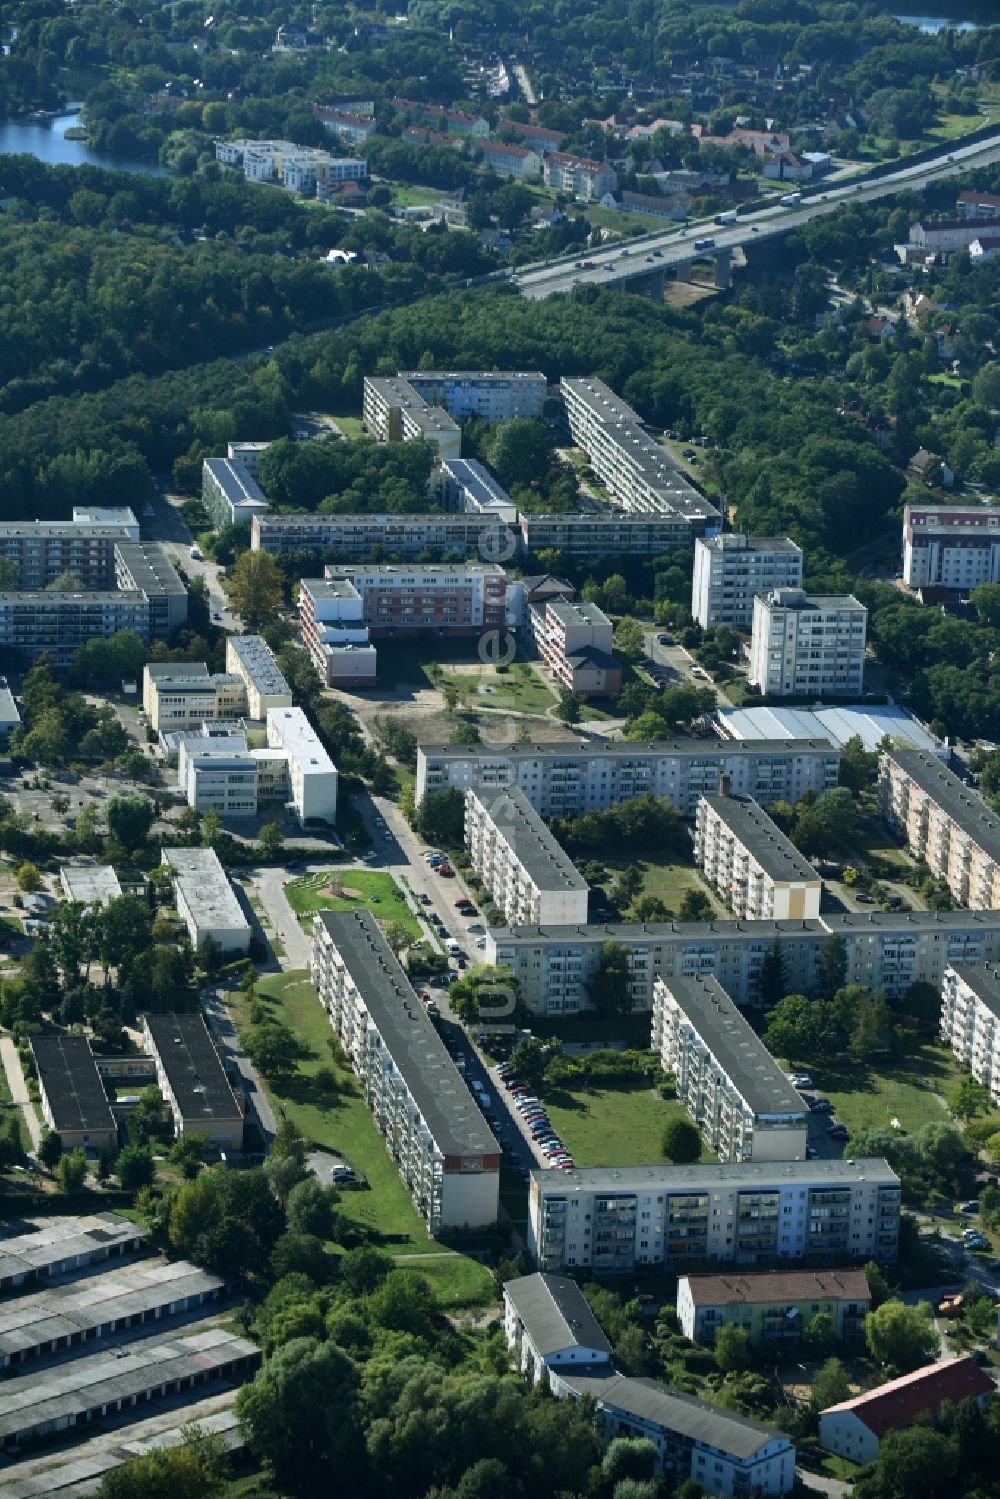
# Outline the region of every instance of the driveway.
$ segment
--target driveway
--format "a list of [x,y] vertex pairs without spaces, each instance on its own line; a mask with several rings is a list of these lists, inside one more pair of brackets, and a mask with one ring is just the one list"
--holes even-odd
[[217,989],[202,990],[202,1003],[204,1016],[212,1032],[222,1044],[226,1060],[230,1060],[239,1072],[245,1097],[256,1118],[262,1132],[268,1138],[273,1137],[277,1129],[277,1121],[263,1088],[259,1075],[243,1049],[240,1037],[224,998],[224,991]]
[[152,509],[153,515],[141,515],[141,531],[144,537],[164,544],[169,554],[175,554],[187,578],[203,577],[208,591],[210,611],[222,615],[221,621],[214,621],[219,627],[233,633],[240,633],[240,628],[228,610],[228,599],[220,583],[218,566],[209,560],[191,558],[190,551],[194,538],[179,508],[189,497],[169,492],[161,479],[145,503]]
[[258,869],[253,878],[259,898],[271,922],[271,934],[281,942],[285,954],[277,959],[283,969],[301,969],[309,966],[310,943],[284,893],[284,885],[290,880],[287,870],[281,866],[269,866]]
[[10,1088],[13,1103],[20,1105],[30,1140],[32,1152],[37,1152],[41,1140],[42,1130],[25,1081],[17,1049],[10,1037],[0,1038],[0,1055]]

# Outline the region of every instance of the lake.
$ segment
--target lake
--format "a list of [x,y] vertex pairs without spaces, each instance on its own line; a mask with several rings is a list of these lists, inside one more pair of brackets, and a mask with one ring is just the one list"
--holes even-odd
[[86,165],[128,172],[148,172],[158,175],[169,175],[165,169],[154,163],[93,151],[84,140],[66,139],[65,131],[80,125],[82,117],[79,112],[64,114],[48,120],[26,119],[0,121],[0,154],[28,153],[49,165]]

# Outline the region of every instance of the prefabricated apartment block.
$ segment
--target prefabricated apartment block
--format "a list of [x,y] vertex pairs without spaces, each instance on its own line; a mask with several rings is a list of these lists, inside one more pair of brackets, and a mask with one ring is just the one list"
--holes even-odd
[[742,1014],[714,977],[655,979],[653,987],[652,1047],[659,1055],[662,1068],[676,1080],[677,1095],[700,1130],[705,1144],[724,1162],[805,1160],[810,1110]]
[[500,1150],[470,1092],[371,913],[319,911],[315,919],[310,964],[313,983],[358,1076],[375,1123],[419,1213],[433,1235],[448,1227],[481,1227],[497,1221]]
[[777,588],[754,597],[748,681],[766,697],[856,697],[862,692],[865,655],[867,611],[853,595],[815,595],[798,588]]
[[813,920],[591,923],[586,926],[527,926],[488,929],[483,961],[509,966],[518,982],[519,993],[531,1013],[546,1016],[580,1013],[591,1005],[587,986],[599,967],[603,945],[610,940],[626,948],[632,1009],[652,1009],[652,979],[714,975],[738,1005],[760,1003],[760,970],[775,939],[780,943],[787,992],[810,993],[816,988],[818,959],[830,935],[843,939],[847,961],[847,983],[884,990],[890,1001],[902,1000],[917,980],[939,987],[946,965],[1000,962],[1000,911],[985,911],[830,913]]
[[66,1152],[82,1147],[96,1152],[106,1145],[118,1145],[118,1128],[88,1039],[81,1035],[32,1036],[30,1043],[37,1073],[43,1117],[49,1129],[58,1134]]
[[751,796],[731,795],[725,789],[716,795],[703,794],[698,801],[695,823],[695,861],[738,918],[774,920],[817,917],[820,913],[822,882],[817,872]]
[[947,885],[955,901],[974,910],[1000,907],[1000,819],[984,801],[933,755],[922,750],[894,748],[883,752],[880,763],[879,794],[880,812],[889,825],[904,838],[911,854]]
[[589,886],[518,787],[489,791],[472,788],[465,795],[465,842],[475,870],[509,924],[552,922],[562,924],[588,921]]
[[991,963],[978,966],[948,966],[943,975],[940,1033],[962,1065],[970,1069],[975,1080],[986,1087],[995,1103],[1000,1103],[1000,973]]
[[830,1269],[729,1272],[684,1275],[678,1278],[676,1307],[682,1333],[691,1341],[711,1346],[720,1328],[733,1325],[745,1332],[752,1347],[788,1346],[799,1347],[814,1316],[830,1316],[837,1339],[852,1340],[863,1336],[865,1316],[871,1308],[871,1293],[864,1270],[856,1267]]
[[748,630],[752,628],[754,597],[777,588],[799,588],[802,582],[803,556],[801,548],[788,538],[750,537],[742,533],[726,533],[708,537],[700,537],[695,541],[691,615],[706,630],[722,625]]
[[212,1146],[239,1151],[243,1142],[243,1115],[227,1078],[214,1043],[201,1014],[162,1013],[143,1015],[143,1033],[146,1049],[155,1062],[158,1087],[172,1116],[175,1138],[190,1134],[204,1135]]
[[666,798],[686,817],[694,817],[700,796],[717,791],[721,775],[728,775],[732,793],[751,795],[764,807],[779,799],[794,804],[810,789],[818,794],[837,785],[840,754],[827,740],[720,740],[713,737],[642,742],[547,743],[509,746],[428,744],[418,745],[415,801],[418,806],[428,789],[519,787],[536,811],[546,818],[603,810],[644,793]]
[[532,1170],[529,1192],[528,1247],[539,1269],[552,1273],[631,1274],[637,1266],[659,1266],[679,1270],[711,1263],[756,1266],[783,1259],[836,1263],[848,1258],[892,1263],[897,1255],[901,1191],[899,1179],[882,1158],[715,1165],[614,1166],[562,1171]]

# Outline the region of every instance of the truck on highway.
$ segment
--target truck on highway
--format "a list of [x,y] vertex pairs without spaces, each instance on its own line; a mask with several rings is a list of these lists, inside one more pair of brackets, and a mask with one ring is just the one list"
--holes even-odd
[[737,211],[734,209],[716,215],[713,222],[717,225],[725,225],[737,222]]
[[697,238],[694,242],[694,248],[696,251],[714,248],[715,244],[714,237]]
[[781,206],[796,206],[801,202],[802,198],[801,192],[794,192],[781,196],[779,202]]

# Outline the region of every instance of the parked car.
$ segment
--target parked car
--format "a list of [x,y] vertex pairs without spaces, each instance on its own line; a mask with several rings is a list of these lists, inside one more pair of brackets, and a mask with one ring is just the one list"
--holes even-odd
[[419,896],[420,903],[424,905],[431,905],[431,899],[429,895],[423,892]]
[[974,1214],[980,1212],[980,1203],[978,1197],[964,1201],[959,1205],[959,1213],[969,1213]]
[[827,1126],[827,1133],[832,1139],[836,1140],[845,1141],[849,1139],[849,1132],[844,1124],[836,1123]]

